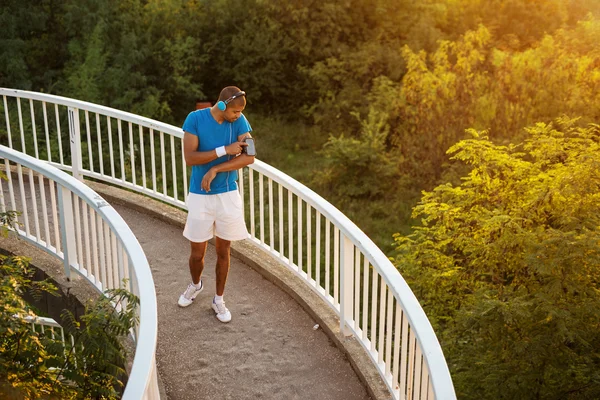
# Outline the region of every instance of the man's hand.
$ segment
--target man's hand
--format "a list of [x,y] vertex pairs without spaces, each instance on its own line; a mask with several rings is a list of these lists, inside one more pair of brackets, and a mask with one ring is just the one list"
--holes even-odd
[[244,142],[238,142],[240,141],[232,143],[232,144],[225,147],[227,155],[238,155],[242,153],[243,147],[248,146],[248,144]]
[[201,185],[202,189],[209,193],[210,190],[210,185],[217,173],[216,171],[215,171],[211,168],[204,176],[202,180]]

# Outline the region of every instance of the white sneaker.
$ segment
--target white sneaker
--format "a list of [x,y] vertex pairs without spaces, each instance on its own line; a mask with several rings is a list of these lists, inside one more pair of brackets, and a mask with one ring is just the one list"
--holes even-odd
[[224,302],[219,304],[215,303],[215,301],[213,297],[212,307],[216,314],[216,316],[219,320],[220,321],[224,323],[230,322],[232,317],[230,312],[226,307]]
[[180,296],[178,301],[178,305],[182,307],[186,307],[192,304],[195,298],[203,289],[203,284],[201,279],[200,282],[200,287],[198,290],[193,283],[190,283],[184,293]]

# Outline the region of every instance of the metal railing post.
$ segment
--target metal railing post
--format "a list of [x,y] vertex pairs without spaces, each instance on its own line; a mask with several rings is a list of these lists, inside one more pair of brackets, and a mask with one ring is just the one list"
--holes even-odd
[[73,176],[80,181],[83,181],[83,176],[80,171],[82,170],[81,143],[80,132],[79,109],[72,107],[68,107],[69,130],[70,138],[71,162]]
[[61,185],[57,185],[59,193],[58,197],[58,201],[60,225],[61,238],[63,254],[63,259],[65,274],[70,281],[71,270],[70,265],[71,261],[75,262],[77,260],[75,235],[74,226],[73,205],[71,192]]
[[354,247],[352,241],[345,235],[340,232],[341,239],[340,258],[340,279],[341,283],[340,294],[340,330],[345,336],[349,336],[353,333],[349,327],[353,325],[352,318],[352,313],[354,305],[353,286],[354,275],[353,271],[354,259]]

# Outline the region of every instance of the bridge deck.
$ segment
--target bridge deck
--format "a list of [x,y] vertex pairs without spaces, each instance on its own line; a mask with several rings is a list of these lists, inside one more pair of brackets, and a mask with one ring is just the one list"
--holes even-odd
[[207,399],[369,399],[367,392],[348,362],[339,350],[321,330],[313,330],[315,322],[291,297],[236,258],[231,258],[231,268],[225,294],[225,301],[232,314],[232,322],[225,325],[216,319],[210,305],[214,291],[215,279],[214,268],[216,260],[214,246],[209,245],[205,260],[204,280],[205,289],[188,308],[180,308],[176,301],[190,280],[188,268],[189,244],[179,228],[122,205],[114,205],[142,244],[151,267],[156,286],[158,309],[158,341],[157,356],[158,370],[170,400]]

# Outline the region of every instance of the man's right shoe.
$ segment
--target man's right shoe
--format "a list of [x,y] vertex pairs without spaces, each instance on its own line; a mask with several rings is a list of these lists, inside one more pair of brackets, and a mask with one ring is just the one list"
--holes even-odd
[[184,293],[180,296],[178,301],[178,305],[182,307],[186,307],[192,304],[195,298],[203,289],[203,284],[201,279],[200,282],[200,287],[198,290],[193,283],[190,283]]

